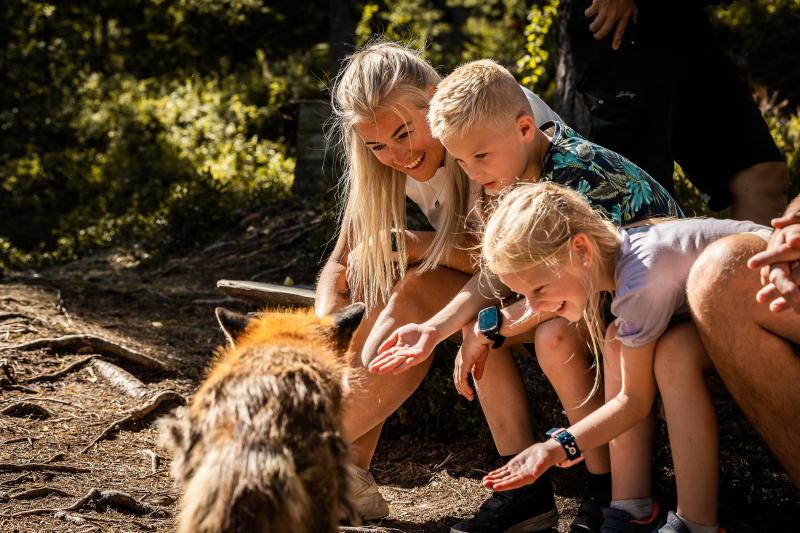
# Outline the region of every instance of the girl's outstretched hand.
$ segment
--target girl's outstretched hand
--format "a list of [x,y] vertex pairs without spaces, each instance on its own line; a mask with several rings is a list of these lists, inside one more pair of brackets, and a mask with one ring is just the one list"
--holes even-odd
[[554,455],[552,445],[555,441],[548,441],[543,443],[536,443],[518,454],[505,465],[487,474],[482,480],[483,486],[496,491],[503,491],[521,487],[532,483],[551,467],[555,465],[558,460]]
[[416,365],[420,364],[428,358],[439,341],[438,331],[432,327],[412,323],[401,327],[394,331],[380,346],[378,355],[370,363],[368,368],[371,373],[384,374],[391,372],[395,374],[401,373]]

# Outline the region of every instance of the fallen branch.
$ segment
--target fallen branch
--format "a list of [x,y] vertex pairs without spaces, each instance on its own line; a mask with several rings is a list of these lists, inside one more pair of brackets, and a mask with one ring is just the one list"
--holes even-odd
[[11,350],[30,350],[46,348],[57,352],[78,351],[82,349],[88,349],[98,354],[110,356],[152,370],[166,370],[166,366],[161,362],[151,357],[134,350],[122,346],[104,338],[88,334],[70,335],[55,338],[40,339],[25,343],[0,349],[0,352]]
[[403,529],[397,529],[392,527],[372,526],[339,526],[339,533],[403,533]]
[[38,392],[37,390],[27,387],[23,385],[7,383],[3,378],[0,378],[0,389],[10,390],[28,393],[29,394],[37,394]]
[[45,408],[37,404],[30,402],[18,401],[0,410],[0,414],[16,417],[23,418],[45,419],[54,416],[51,412]]
[[44,486],[40,486],[19,492],[6,494],[8,499],[21,500],[29,500],[48,496],[52,494],[67,497],[74,497],[74,494],[69,493],[56,488]]
[[2,515],[6,517],[17,517],[55,513],[81,510],[93,503],[96,510],[102,511],[109,507],[139,515],[149,515],[155,517],[168,517],[172,514],[169,510],[152,506],[139,500],[128,494],[120,491],[112,490],[101,491],[93,487],[88,493],[77,500],[70,506],[59,508],[38,508]]
[[91,469],[70,465],[65,465],[42,463],[23,463],[19,464],[9,463],[0,463],[0,473],[9,472],[32,472],[36,471],[43,472],[55,472],[78,473],[86,473],[91,472]]
[[153,398],[143,405],[137,408],[128,411],[125,416],[107,426],[95,439],[80,452],[85,453],[96,444],[105,438],[121,425],[131,422],[140,420],[158,409],[163,403],[173,401],[185,402],[184,398],[177,392],[170,390],[157,393]]
[[120,389],[127,394],[137,399],[142,399],[151,394],[151,390],[142,382],[137,378],[128,372],[117,366],[102,360],[95,360],[92,365],[99,375],[106,379],[112,385]]
[[57,403],[80,409],[84,411],[89,411],[86,407],[76,402],[71,402],[55,398],[46,397],[42,396],[37,396],[35,397],[29,397],[21,398],[20,401],[44,401]]
[[34,440],[39,440],[39,437],[31,437],[28,436],[24,437],[19,437],[6,440],[1,443],[4,445],[20,442],[28,442],[29,445],[32,446]]
[[30,318],[26,315],[22,313],[16,312],[0,312],[0,321],[2,320],[6,320],[14,318],[21,318],[28,319]]
[[1,482],[0,481],[0,486],[8,486],[23,482],[30,478],[30,473],[25,473],[15,478]]
[[42,374],[25,379],[23,383],[49,382],[57,380],[75,370],[84,366],[99,356],[95,355],[92,355],[76,361],[75,361],[64,367],[54,372]]

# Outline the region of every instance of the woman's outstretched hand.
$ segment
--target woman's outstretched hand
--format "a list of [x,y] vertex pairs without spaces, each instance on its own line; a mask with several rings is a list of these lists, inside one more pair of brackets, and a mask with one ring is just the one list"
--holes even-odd
[[439,333],[435,328],[418,324],[407,324],[394,331],[380,346],[378,355],[373,359],[368,368],[371,373],[382,374],[390,373],[399,374],[424,361],[430,356],[439,341]]

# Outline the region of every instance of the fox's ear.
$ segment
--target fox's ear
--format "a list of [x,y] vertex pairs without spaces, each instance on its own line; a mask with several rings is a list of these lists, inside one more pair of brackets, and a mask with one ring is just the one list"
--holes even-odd
[[366,309],[365,303],[354,303],[333,314],[333,336],[335,344],[340,351],[346,351],[350,343],[353,334],[363,319]]
[[228,343],[231,347],[235,347],[235,340],[245,329],[249,321],[249,317],[244,315],[218,306],[215,310],[215,314],[218,322]]

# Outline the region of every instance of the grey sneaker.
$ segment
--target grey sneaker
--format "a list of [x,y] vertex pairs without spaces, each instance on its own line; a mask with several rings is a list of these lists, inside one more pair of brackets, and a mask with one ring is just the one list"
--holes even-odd
[[657,533],[691,533],[688,527],[673,511],[669,511],[667,517],[666,524],[659,529]]
[[[666,524],[659,529],[657,533],[690,533],[690,529],[675,512],[669,510],[666,521]],[[719,533],[727,533],[724,528],[719,527],[718,529]]]
[[386,517],[389,513],[390,509],[388,504],[379,491],[376,483],[370,472],[354,465],[350,464],[348,467],[348,475],[350,487],[350,500],[355,511],[365,520],[374,520]]

